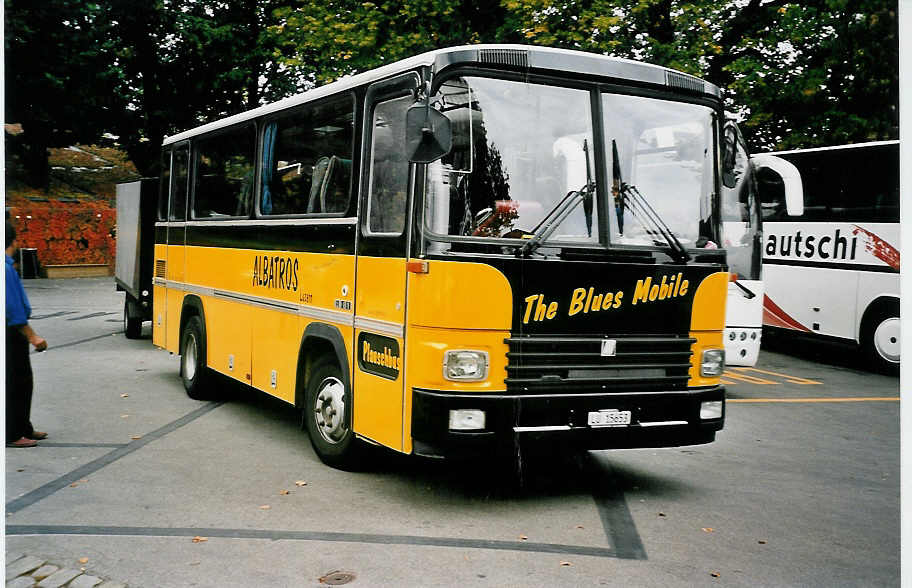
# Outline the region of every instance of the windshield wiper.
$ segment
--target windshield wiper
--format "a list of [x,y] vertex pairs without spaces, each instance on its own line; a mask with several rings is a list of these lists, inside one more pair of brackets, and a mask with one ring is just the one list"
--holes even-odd
[[517,250],[517,256],[525,255],[538,247],[543,240],[547,239],[568,216],[573,212],[580,202],[584,202],[584,212],[586,208],[585,202],[589,200],[587,219],[587,225],[591,226],[591,202],[596,183],[592,182],[575,191],[568,192],[531,232],[534,235]]
[[526,255],[538,247],[540,243],[550,236],[556,229],[575,209],[582,201],[588,236],[591,238],[593,201],[596,185],[592,179],[588,143],[584,138],[582,148],[585,155],[587,184],[578,190],[568,192],[530,232],[534,235],[517,250],[517,256]]
[[672,258],[679,263],[689,262],[692,258],[665,222],[635,186],[622,182],[618,153],[616,141],[612,139],[613,161],[613,175],[612,184],[618,204],[619,227],[623,235],[622,217],[625,209],[629,209],[640,223],[646,232],[652,236],[659,235],[668,243]]

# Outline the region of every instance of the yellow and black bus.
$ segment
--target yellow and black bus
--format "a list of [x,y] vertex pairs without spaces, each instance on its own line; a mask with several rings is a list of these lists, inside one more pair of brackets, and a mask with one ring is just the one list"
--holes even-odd
[[408,454],[438,456],[515,454],[532,449],[663,447],[711,442],[724,424],[723,331],[728,277],[724,250],[719,248],[722,104],[718,88],[695,77],[653,65],[580,52],[535,47],[474,45],[432,51],[166,138],[156,234],[153,309],[153,343],[179,355],[184,388],[194,399],[216,395],[215,371],[301,408],[314,451],[329,465],[352,466],[365,442]]

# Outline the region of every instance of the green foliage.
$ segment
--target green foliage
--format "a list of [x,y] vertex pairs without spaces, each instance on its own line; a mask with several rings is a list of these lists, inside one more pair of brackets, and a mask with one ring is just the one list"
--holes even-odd
[[96,142],[105,131],[118,135],[142,174],[157,174],[159,146],[163,136],[334,80],[439,47],[477,43],[521,43],[569,48],[647,61],[697,75],[722,87],[729,109],[742,115],[744,133],[754,150],[857,142],[898,137],[898,29],[896,0],[741,0],[680,2],[671,0],[331,0],[316,2],[297,0],[103,0],[6,0],[7,122],[21,122],[25,132],[9,144],[31,171],[31,182],[46,183],[47,147]]

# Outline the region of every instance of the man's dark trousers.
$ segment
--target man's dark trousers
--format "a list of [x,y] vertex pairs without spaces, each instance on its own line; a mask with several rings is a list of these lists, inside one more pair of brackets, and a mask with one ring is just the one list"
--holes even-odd
[[13,442],[33,434],[33,430],[30,420],[30,411],[33,389],[33,377],[30,361],[28,340],[15,327],[6,327],[6,436],[7,442]]

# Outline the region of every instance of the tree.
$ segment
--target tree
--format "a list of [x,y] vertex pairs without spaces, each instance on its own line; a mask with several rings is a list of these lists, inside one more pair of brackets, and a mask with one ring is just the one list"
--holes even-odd
[[275,100],[291,94],[298,86],[280,71],[281,66],[274,61],[275,45],[266,31],[271,21],[274,2],[267,1],[226,0],[221,2],[202,2],[190,0],[158,0],[146,3],[137,3],[130,0],[111,0],[107,14],[112,46],[118,47],[117,64],[122,75],[118,89],[127,101],[130,114],[116,130],[135,165],[144,175],[158,175],[161,141],[165,136],[258,106],[265,100]]
[[746,0],[679,2],[668,0],[584,0],[569,2],[550,0],[502,0],[510,11],[508,26],[519,31],[531,43],[572,48],[637,59],[678,69],[705,78],[722,88],[729,108],[742,114],[744,135],[755,149],[803,147],[898,138],[898,29],[895,0]]
[[48,188],[48,148],[94,141],[124,109],[114,90],[118,74],[110,66],[106,46],[100,39],[99,24],[103,10],[97,3],[73,0],[5,0],[6,121],[21,123],[24,132],[8,144],[11,152],[18,154],[26,173],[26,181],[35,187]]

